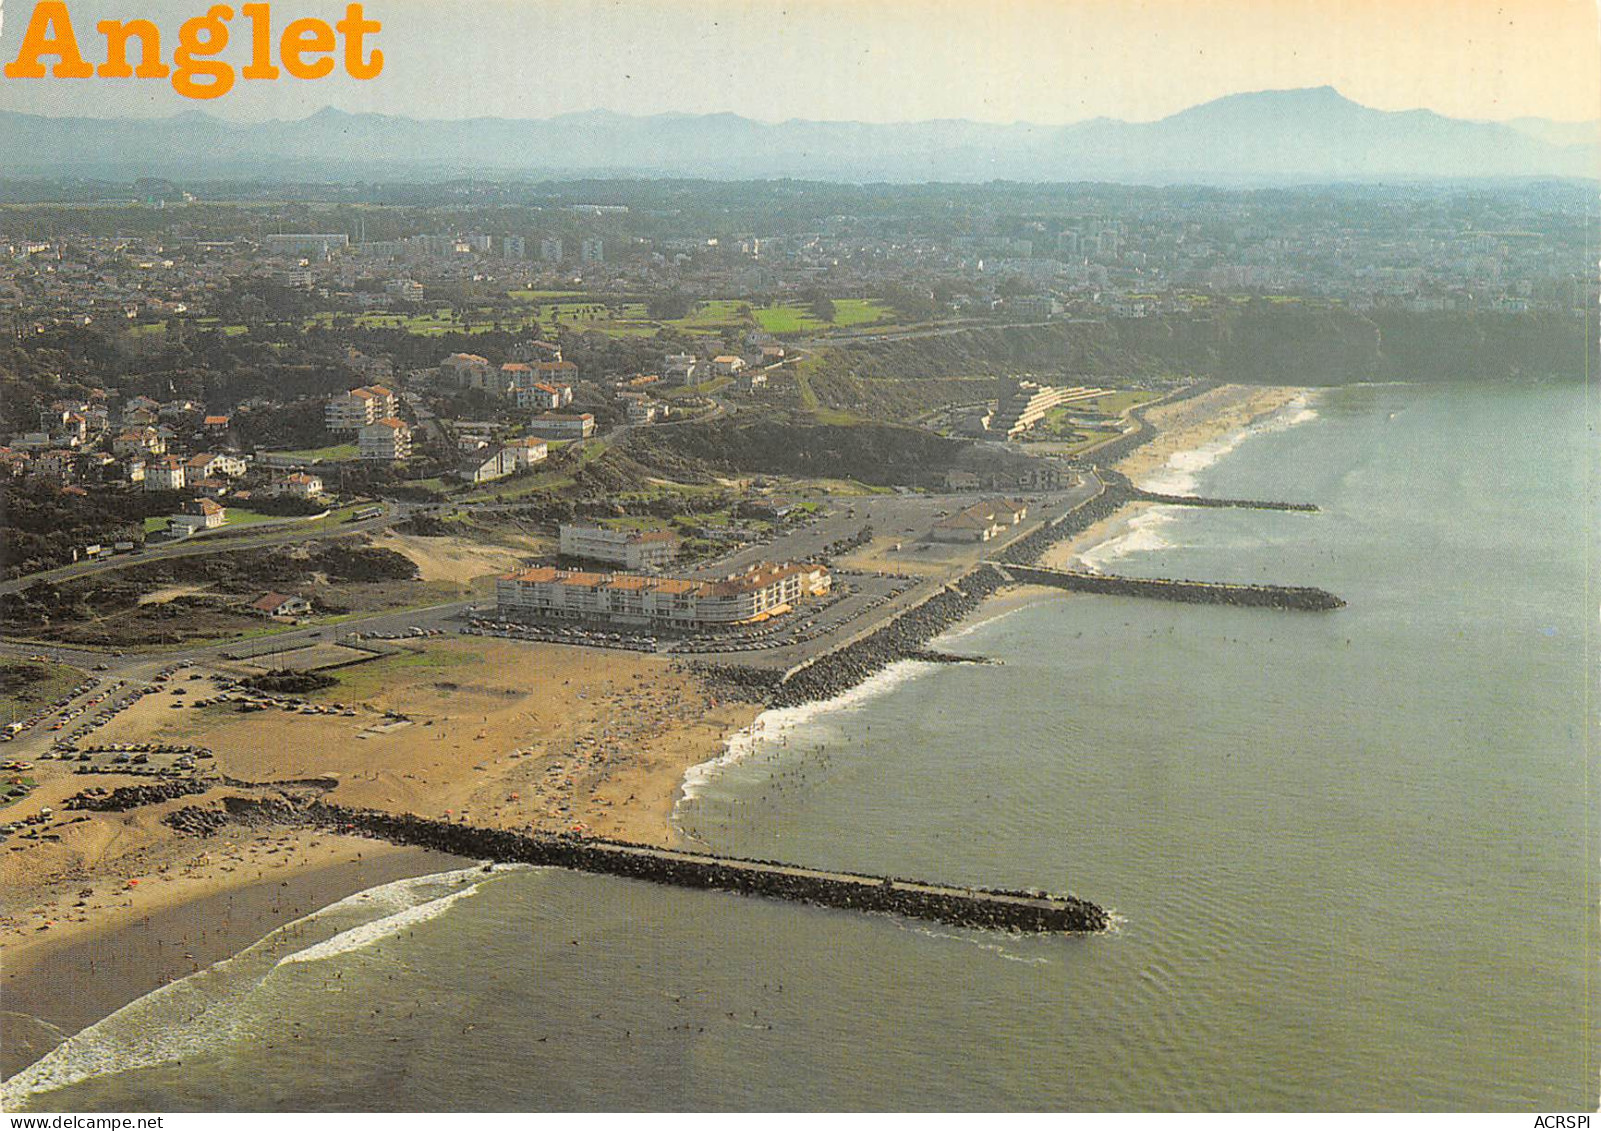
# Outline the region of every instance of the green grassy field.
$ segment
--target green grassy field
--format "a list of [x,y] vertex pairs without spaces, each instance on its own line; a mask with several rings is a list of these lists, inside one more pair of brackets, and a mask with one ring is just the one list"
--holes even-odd
[[765,332],[777,334],[826,329],[829,324],[816,317],[809,306],[798,304],[776,304],[772,306],[754,309],[753,313],[756,321]]
[[[245,507],[230,505],[226,497],[220,501],[225,505],[227,521],[226,527],[243,527],[271,521],[288,522],[299,516],[289,516],[273,515],[255,511]],[[309,515],[302,521],[310,521]]]
[[688,317],[669,321],[664,324],[686,332],[694,332],[752,325],[752,319],[747,313],[749,304],[739,300],[719,300],[702,301]]
[[842,328],[864,324],[890,320],[894,317],[894,312],[889,308],[873,300],[865,299],[834,299],[833,303],[834,307],[834,325]]
[[[689,333],[757,327],[771,333],[819,332],[892,320],[894,311],[871,299],[836,299],[834,322],[824,322],[804,303],[780,303],[756,309],[741,299],[716,299],[700,302],[690,316],[665,322],[651,319],[645,302],[615,302],[576,291],[552,290],[509,290],[510,307],[482,305],[466,309],[461,317],[449,306],[414,314],[320,311],[306,320],[305,329],[326,328],[346,324],[359,329],[396,329],[427,338],[452,333],[484,333],[496,330],[568,329],[617,337],[649,337],[665,326]],[[220,329],[229,336],[248,333],[246,325],[221,325],[218,319],[204,318],[191,322],[197,330]],[[135,337],[166,334],[166,322],[132,324],[127,332]]]
[[409,648],[397,653],[330,673],[339,681],[335,685],[307,694],[308,699],[352,703],[371,698],[407,678],[445,672],[482,661],[483,649],[471,647],[458,639],[438,644],[433,643],[414,651]]
[[1161,391],[1149,390],[1122,390],[1083,401],[1075,401],[1059,410],[1053,410],[1052,416],[1057,411],[1070,414],[1091,411],[1115,415],[1123,412],[1130,408],[1156,399],[1162,395]]

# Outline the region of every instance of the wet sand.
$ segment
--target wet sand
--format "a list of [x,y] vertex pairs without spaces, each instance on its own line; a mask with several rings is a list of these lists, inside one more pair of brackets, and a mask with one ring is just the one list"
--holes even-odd
[[98,1021],[154,989],[237,954],[278,927],[360,891],[392,881],[459,868],[464,861],[442,854],[365,842],[360,858],[291,870],[284,876],[236,888],[225,888],[145,914],[107,932],[87,935],[50,948],[38,947],[18,960],[8,953],[3,980],[4,1012],[0,1014],[0,1077],[8,1077],[39,1058],[66,1037]]

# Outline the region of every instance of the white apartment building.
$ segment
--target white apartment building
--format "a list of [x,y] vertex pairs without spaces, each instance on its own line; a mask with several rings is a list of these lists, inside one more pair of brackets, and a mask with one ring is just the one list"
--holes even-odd
[[148,491],[181,490],[186,486],[186,471],[184,462],[176,456],[166,456],[149,461],[145,467],[144,489]]
[[533,418],[529,427],[531,434],[540,438],[550,440],[572,440],[588,438],[594,431],[594,416],[588,413],[574,414],[560,414],[547,412]]
[[392,391],[381,385],[355,388],[342,395],[330,399],[325,408],[325,426],[330,432],[356,432],[379,419],[393,416],[396,410],[396,397]]
[[670,530],[641,531],[612,529],[595,524],[564,523],[560,525],[559,548],[563,556],[610,563],[632,570],[660,570],[677,559],[681,540]]
[[559,409],[572,403],[572,387],[568,385],[531,379],[526,383],[519,383],[516,388],[516,401],[519,408],[535,408],[548,411]]
[[393,416],[375,421],[359,431],[358,450],[359,458],[366,460],[382,460],[388,461],[408,459],[411,454],[411,431],[404,421]]
[[532,616],[601,618],[622,623],[658,624],[684,628],[754,622],[787,612],[803,598],[827,594],[832,582],[827,568],[817,565],[761,563],[744,572],[714,581],[620,573],[601,573],[538,567],[508,574],[497,581],[497,614],[509,620]]

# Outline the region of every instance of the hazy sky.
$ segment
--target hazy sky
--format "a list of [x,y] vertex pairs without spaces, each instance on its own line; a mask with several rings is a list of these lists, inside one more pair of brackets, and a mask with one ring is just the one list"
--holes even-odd
[[[1146,121],[1233,92],[1330,84],[1359,102],[1384,109],[1427,108],[1458,117],[1502,119],[1526,115],[1585,120],[1601,114],[1601,50],[1595,0],[905,0],[366,0],[366,13],[383,23],[384,72],[369,83],[340,78],[239,83],[221,99],[200,102],[180,97],[162,80],[0,80],[0,108],[59,114],[162,115],[198,108],[230,119],[299,118],[325,105],[423,117],[537,117],[599,107],[632,114],[728,111],[768,121],[801,118],[888,121],[949,117],[1058,124],[1101,115]],[[84,55],[97,64],[105,55],[96,20],[149,16],[164,30],[168,57],[180,22],[205,10],[208,0],[70,0]],[[3,0],[0,56],[14,58],[34,0]],[[337,18],[346,0],[273,0],[278,22],[306,14]],[[229,56],[242,65],[247,47],[240,17]]]

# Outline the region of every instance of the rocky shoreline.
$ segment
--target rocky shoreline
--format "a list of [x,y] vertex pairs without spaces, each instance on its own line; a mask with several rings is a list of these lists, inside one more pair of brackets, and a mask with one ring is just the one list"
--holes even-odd
[[[771,708],[795,706],[840,696],[895,662],[908,659],[929,659],[928,643],[967,619],[990,597],[1014,582],[988,563],[978,566],[920,604],[910,608],[874,632],[786,674],[725,665],[696,667],[697,674],[731,696],[758,701]],[[1079,535],[1129,502],[1131,488],[1117,476],[1099,494],[1055,521],[1004,547],[994,556],[997,562],[1024,565],[1035,563],[1053,544]]]

